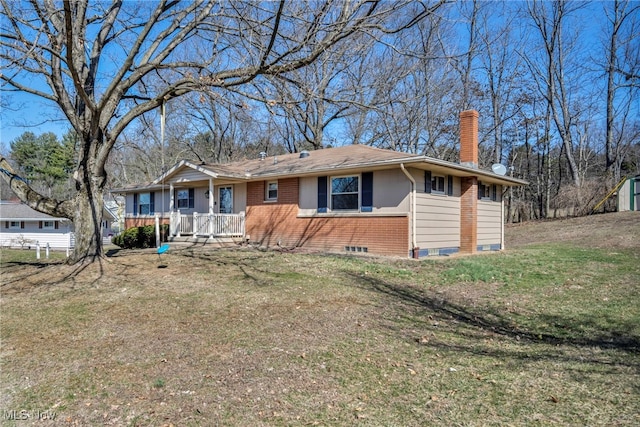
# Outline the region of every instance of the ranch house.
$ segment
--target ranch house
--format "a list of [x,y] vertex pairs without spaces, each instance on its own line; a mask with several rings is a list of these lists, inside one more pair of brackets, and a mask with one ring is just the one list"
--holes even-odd
[[151,183],[113,190],[125,197],[125,228],[154,223],[156,216],[169,227],[170,239],[236,239],[268,247],[301,248],[332,252],[358,252],[401,257],[419,257],[504,249],[503,194],[509,186],[526,185],[525,181],[504,175],[504,170],[483,170],[478,168],[478,112],[466,111],[460,114],[460,164],[428,157],[357,145],[275,156],[262,155],[258,158],[224,164],[204,164],[182,160]]

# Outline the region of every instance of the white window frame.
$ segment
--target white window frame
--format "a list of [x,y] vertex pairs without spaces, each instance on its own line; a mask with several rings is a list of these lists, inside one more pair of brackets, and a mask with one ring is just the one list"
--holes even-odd
[[[277,201],[278,197],[278,181],[276,180],[274,181],[268,181],[266,182],[265,191],[266,191],[265,196],[265,200],[268,201]],[[275,189],[270,188],[273,185],[275,185]],[[275,196],[271,194],[274,190],[275,192]]]
[[9,221],[9,229],[20,229],[21,227],[21,221]]
[[[147,192],[143,193],[139,193],[138,198],[138,212],[135,213],[138,215],[150,215],[151,201],[151,194],[150,192]],[[148,198],[148,199],[147,203],[142,203],[142,199],[145,194]],[[142,212],[142,208],[143,206],[147,206],[147,212],[145,213]]]
[[[349,175],[331,176],[329,180],[329,193],[330,207],[332,211],[347,212],[355,212],[359,211],[361,203],[361,177],[358,173],[353,175]],[[333,188],[333,181],[336,179],[340,179],[343,178],[353,178],[357,179],[358,188],[356,192],[348,192],[334,193]],[[336,209],[334,206],[334,195],[352,195],[357,193],[357,199],[356,206],[352,208],[344,209]]]
[[189,189],[177,189],[176,192],[176,208],[179,209],[189,209]]
[[42,228],[45,229],[55,229],[55,221],[51,220],[44,220],[42,223]]
[[[446,194],[446,177],[442,175],[440,175],[432,174],[431,179],[431,193],[434,194]],[[441,180],[442,186],[441,190],[437,185],[439,180]]]
[[[492,200],[492,197],[491,192],[492,188],[490,184],[486,184],[480,181],[479,180],[478,185],[478,186],[483,188],[483,194],[481,198],[479,199],[484,200]],[[480,191],[480,188],[477,190]]]

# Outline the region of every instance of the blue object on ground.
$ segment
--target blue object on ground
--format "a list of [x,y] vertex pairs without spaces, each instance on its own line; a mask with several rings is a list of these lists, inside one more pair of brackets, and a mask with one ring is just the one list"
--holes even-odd
[[170,246],[167,244],[163,244],[162,246],[157,249],[157,253],[160,254],[164,253],[169,250]]

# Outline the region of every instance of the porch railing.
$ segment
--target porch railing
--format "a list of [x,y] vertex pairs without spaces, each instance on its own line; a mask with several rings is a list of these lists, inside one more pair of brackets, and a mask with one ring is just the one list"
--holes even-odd
[[245,217],[244,213],[236,214],[210,214],[204,213],[182,214],[179,211],[170,213],[170,235],[175,236],[189,235],[194,236],[225,237],[243,237],[245,233]]

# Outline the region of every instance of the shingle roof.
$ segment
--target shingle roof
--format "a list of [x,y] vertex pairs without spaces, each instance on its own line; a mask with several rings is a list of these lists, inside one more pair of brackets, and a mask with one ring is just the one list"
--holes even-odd
[[477,176],[494,183],[513,185],[527,184],[526,181],[510,177],[497,175],[491,171],[483,170],[421,155],[404,153],[363,145],[356,144],[340,147],[311,151],[307,157],[301,157],[300,153],[271,156],[264,159],[252,159],[223,164],[198,163],[185,160],[178,163],[150,184],[128,186],[111,191],[121,193],[161,189],[163,183],[170,181],[170,177],[187,166],[211,177],[242,181],[309,175],[319,175],[337,172],[344,173],[350,171],[378,169],[396,167],[401,164],[418,168],[452,174],[456,176]]
[[26,220],[55,219],[59,220],[64,218],[59,218],[39,212],[20,202],[2,201],[0,204],[0,220]]
[[227,164],[206,164],[201,166],[220,175],[240,178],[276,175],[293,175],[312,172],[321,172],[326,170],[356,168],[392,161],[397,161],[402,159],[417,158],[422,156],[413,155],[356,144],[340,147],[311,151],[307,157],[301,158],[300,153],[271,156],[263,160],[257,159],[240,161]]

